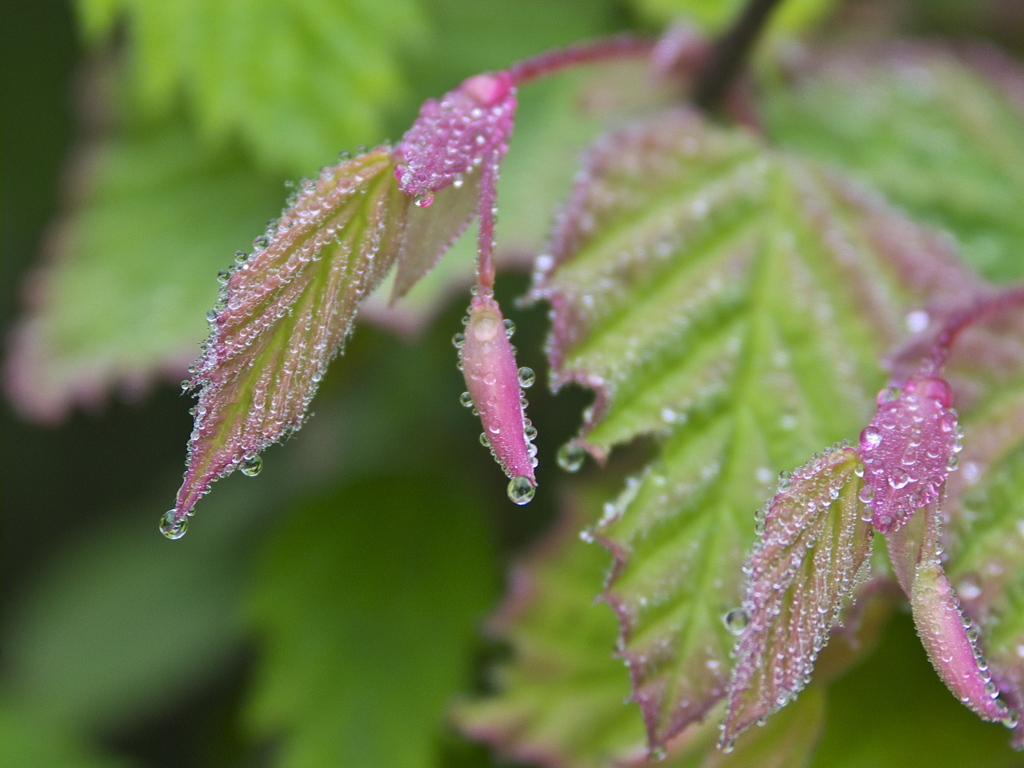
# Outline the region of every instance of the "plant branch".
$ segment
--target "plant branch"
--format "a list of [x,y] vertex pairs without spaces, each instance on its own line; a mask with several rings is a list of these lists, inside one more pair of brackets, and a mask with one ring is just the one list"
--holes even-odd
[[537,79],[575,66],[621,58],[650,56],[657,42],[653,39],[629,34],[623,34],[618,36],[547,52],[521,61],[511,66],[508,71],[517,87]]
[[728,90],[774,9],[779,4],[779,0],[749,0],[731,27],[715,44],[709,59],[698,75],[693,92],[693,102],[706,111],[712,110]]

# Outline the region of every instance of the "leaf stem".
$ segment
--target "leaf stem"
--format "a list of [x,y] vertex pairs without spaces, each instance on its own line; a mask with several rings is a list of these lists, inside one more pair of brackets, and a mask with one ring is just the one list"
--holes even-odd
[[933,373],[941,372],[947,361],[953,345],[962,331],[977,322],[1012,308],[1024,305],[1024,285],[977,299],[973,305],[950,316],[938,332],[932,347],[929,358],[925,362],[925,366],[930,366]]
[[728,90],[773,11],[780,0],[749,0],[730,28],[715,44],[707,62],[698,74],[693,93],[693,102],[706,111],[712,110]]
[[642,57],[649,56],[653,51],[656,43],[655,39],[625,33],[620,35],[551,51],[523,60],[511,66],[508,71],[516,87],[575,66],[621,58]]

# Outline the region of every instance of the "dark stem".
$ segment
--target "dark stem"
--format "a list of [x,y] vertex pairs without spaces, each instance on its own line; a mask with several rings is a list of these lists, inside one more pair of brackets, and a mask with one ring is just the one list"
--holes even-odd
[[781,0],[749,0],[732,26],[716,43],[707,62],[698,75],[694,89],[693,102],[707,112],[715,108],[730,87],[771,14]]

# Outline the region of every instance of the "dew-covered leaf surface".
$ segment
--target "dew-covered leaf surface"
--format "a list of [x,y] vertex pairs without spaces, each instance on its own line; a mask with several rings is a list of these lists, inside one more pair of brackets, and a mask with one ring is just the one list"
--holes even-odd
[[173,3],[153,3],[136,0],[87,0],[77,4],[86,40],[103,42],[125,28],[133,74],[132,85],[140,107],[151,114],[164,115],[186,97],[203,135],[223,143],[239,138],[263,167],[290,175],[306,174],[339,151],[383,134],[383,112],[401,102],[405,88],[399,58],[415,40],[422,39],[425,25],[418,0],[370,4],[349,0],[326,3],[306,0],[284,4],[268,0],[239,4],[226,0],[185,0]]
[[380,148],[323,170],[316,180],[308,181],[271,230],[254,242],[258,248],[229,274],[217,309],[211,312],[211,333],[204,355],[197,364],[192,385],[201,386],[185,476],[169,525],[178,525],[215,480],[247,462],[257,461],[258,452],[300,426],[329,360],[338,353],[351,328],[359,303],[378,284],[398,256],[409,198],[398,190],[394,177],[394,162],[388,149]]
[[[1024,311],[1015,308],[964,334],[950,358],[950,375],[973,371],[983,364],[988,372],[983,388],[965,387],[970,397],[957,403],[964,432],[962,452],[958,454],[959,470],[951,474],[947,484],[948,498],[944,506],[949,518],[943,531],[948,559],[943,566],[965,613],[973,620],[980,634],[980,646],[990,666],[992,677],[1009,705],[1019,712],[1024,711],[1024,524],[1024,374]],[[1024,748],[1024,727],[1018,726],[1012,735],[1015,746]]]
[[98,407],[113,388],[130,397],[141,395],[154,377],[182,379],[205,333],[203,317],[217,299],[216,273],[237,249],[246,247],[267,218],[280,210],[281,186],[255,175],[239,157],[205,154],[183,126],[173,123],[158,131],[127,133],[90,148],[81,163],[69,212],[52,227],[44,263],[26,285],[27,315],[14,330],[5,365],[6,386],[11,399],[24,415],[52,422],[64,418],[73,407]]
[[729,707],[721,740],[730,745],[738,733],[792,700],[810,679],[814,663],[853,592],[871,549],[871,525],[863,519],[858,470],[863,471],[859,457],[851,448],[834,450],[791,473],[782,483],[787,486],[767,504],[757,525],[765,528],[744,568],[748,581],[741,613],[730,618],[739,636],[735,651],[735,664],[729,688]]
[[723,618],[741,603],[741,563],[754,538],[754,513],[772,493],[776,472],[803,464],[813,452],[842,438],[855,439],[874,411],[874,396],[884,380],[879,357],[906,333],[907,314],[927,301],[936,309],[955,302],[959,291],[974,285],[939,240],[833,174],[767,150],[745,132],[710,128],[692,114],[677,111],[600,140],[586,159],[580,180],[554,231],[550,257],[541,260],[534,293],[552,303],[553,332],[548,344],[555,388],[573,381],[595,389],[597,396],[579,439],[597,458],[643,434],[660,438],[658,455],[609,508],[596,533],[616,556],[615,576],[605,596],[622,621],[621,653],[629,666],[651,743],[657,745],[703,715],[726,693],[733,640]]
[[[410,768],[435,764],[435,750],[443,728],[447,703],[456,692],[469,684],[479,624],[497,594],[498,573],[487,528],[474,499],[452,489],[443,478],[427,475],[380,478],[344,485],[333,495],[299,505],[271,540],[259,563],[248,613],[261,651],[245,719],[253,734],[276,743],[274,764],[286,768],[316,768],[332,765]],[[424,499],[443,499],[425,514]]]
[[1024,245],[1024,219],[1018,214],[1024,205],[1024,72],[1017,62],[991,48],[900,43],[895,45],[822,50],[802,60],[791,75],[773,82],[764,95],[761,113],[770,137],[782,145],[850,170],[922,220],[949,230],[957,238],[968,261],[994,280],[1024,275],[1024,262],[1018,257]]

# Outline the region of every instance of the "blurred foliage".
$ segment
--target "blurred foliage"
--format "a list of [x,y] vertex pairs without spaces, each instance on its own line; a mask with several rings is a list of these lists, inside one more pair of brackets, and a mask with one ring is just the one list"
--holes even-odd
[[[551,520],[558,497],[553,450],[575,428],[586,397],[576,390],[553,399],[535,387],[529,399],[541,432],[541,491],[530,509],[510,511],[473,421],[456,401],[461,385],[450,343],[465,298],[452,305],[446,278],[417,299],[419,310],[443,313],[435,329],[411,344],[362,328],[322,386],[313,418],[296,441],[270,451],[260,479],[234,478],[203,504],[189,537],[170,545],[155,530],[180,475],[190,403],[176,392],[217,291],[215,276],[284,203],[283,179],[312,174],[341,150],[400,136],[424,98],[439,95],[469,75],[561,44],[687,15],[719,30],[739,3],[656,0],[444,0],[163,3],[154,0],[0,3],[4,168],[0,183],[1,311],[10,325],[18,286],[48,299],[47,331],[62,353],[26,383],[41,400],[70,392],[100,415],[75,413],[50,430],[20,420],[5,401],[0,418],[4,526],[0,612],[0,765],[54,768],[328,765],[491,765],[493,756],[445,729],[445,703],[453,692],[490,689],[479,668],[505,651],[474,640],[477,620],[496,595],[496,570]],[[872,659],[830,688],[817,766],[1018,765],[1001,729],[976,722],[936,681],[906,623],[900,620]],[[501,240],[527,250],[542,245],[555,203],[569,187],[576,149],[605,122],[602,115],[569,116],[568,85],[553,81],[526,88],[502,189]],[[611,657],[614,620],[579,590],[601,631],[553,614],[564,653],[586,641],[596,680],[626,678],[621,662]],[[542,371],[543,310],[515,314],[523,363]],[[805,28],[832,4],[809,0],[786,3],[776,23],[781,31]],[[639,731],[639,715],[611,685],[605,689],[609,717]],[[956,31],[974,4],[951,24],[910,19],[932,32]],[[606,557],[576,542],[597,581]],[[153,374],[170,382],[135,405]],[[28,266],[45,249],[49,265],[33,275]],[[117,383],[123,397],[104,407],[104,392]],[[370,478],[392,477],[369,499]]]

